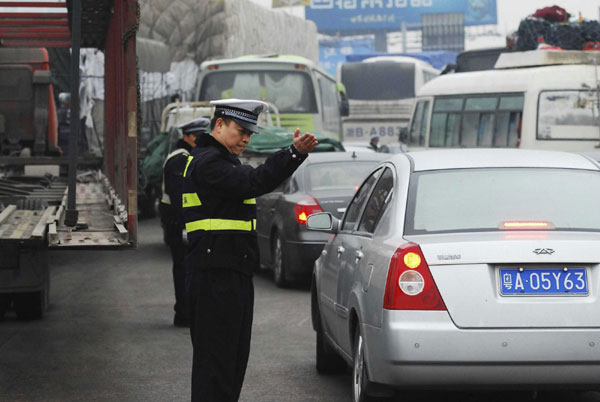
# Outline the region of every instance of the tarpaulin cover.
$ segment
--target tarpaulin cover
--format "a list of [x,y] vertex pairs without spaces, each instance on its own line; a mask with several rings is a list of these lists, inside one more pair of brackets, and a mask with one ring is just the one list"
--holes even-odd
[[236,57],[244,55],[272,53],[301,55],[313,61],[318,61],[318,52],[317,29],[314,23],[285,13],[280,10],[271,10],[260,6],[248,0],[212,0],[208,1],[188,0],[140,0],[141,18],[138,36],[159,40],[168,45],[171,50],[173,61],[179,61],[189,58],[199,64],[205,60]]
[[[153,139],[147,146],[147,153],[141,165],[141,173],[146,180],[146,184],[160,185],[163,165],[165,159],[168,153],[171,143],[176,136],[171,133],[169,136],[167,132],[162,132]],[[261,126],[259,134],[253,135],[250,142],[243,155],[253,154],[254,155],[269,155],[293,144],[293,132],[284,128],[272,126]],[[342,144],[338,141],[315,133],[318,143],[315,152],[321,152],[344,151]],[[177,130],[173,126],[172,130]]]
[[[293,132],[284,128],[272,126],[260,127],[260,131],[259,134],[253,135],[249,144],[244,153],[266,154],[270,154],[286,147],[290,146],[293,142]],[[319,144],[318,144],[315,150],[316,152],[323,151],[344,151],[344,149],[340,142],[334,139],[317,134],[315,135]]]
[[346,55],[346,62],[359,62],[367,58],[381,56],[399,56],[412,57],[426,62],[435,68],[441,70],[447,65],[456,63],[457,53],[449,51],[424,51],[426,52],[414,53],[381,53],[359,54]]

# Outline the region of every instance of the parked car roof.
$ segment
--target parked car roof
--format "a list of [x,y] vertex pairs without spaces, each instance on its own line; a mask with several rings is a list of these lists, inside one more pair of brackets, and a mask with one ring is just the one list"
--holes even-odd
[[414,171],[422,171],[454,168],[458,169],[467,168],[482,168],[497,167],[554,168],[600,170],[599,165],[595,163],[588,157],[579,154],[563,152],[532,150],[500,149],[448,149],[444,150],[438,150],[407,153],[393,156],[391,160],[398,160],[407,156],[413,161]]

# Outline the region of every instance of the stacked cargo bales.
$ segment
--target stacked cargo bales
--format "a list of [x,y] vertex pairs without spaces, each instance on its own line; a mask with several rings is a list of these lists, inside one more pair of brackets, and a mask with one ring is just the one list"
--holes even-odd
[[243,55],[272,53],[300,55],[316,62],[318,58],[317,33],[316,25],[312,22],[280,12],[267,9],[247,0],[221,0],[207,1],[187,0],[140,0],[141,16],[139,36],[155,39],[167,44],[172,51],[173,62],[191,58],[198,64],[206,60],[238,57]]

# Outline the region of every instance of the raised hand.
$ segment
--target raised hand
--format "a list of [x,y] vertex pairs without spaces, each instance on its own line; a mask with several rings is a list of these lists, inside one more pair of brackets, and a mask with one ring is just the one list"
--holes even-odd
[[293,144],[296,150],[302,154],[306,154],[312,151],[318,143],[314,135],[309,133],[305,133],[300,137],[300,130],[301,129],[297,128],[294,133]]

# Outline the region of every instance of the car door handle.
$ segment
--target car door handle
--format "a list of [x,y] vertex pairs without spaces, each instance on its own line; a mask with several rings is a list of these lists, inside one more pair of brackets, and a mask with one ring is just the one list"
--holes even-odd
[[339,246],[337,249],[337,257],[340,258],[342,253],[344,253],[345,249],[343,246]]
[[356,256],[355,262],[358,263],[360,259],[362,259],[364,257],[364,253],[362,251],[358,250],[355,253],[355,258]]

